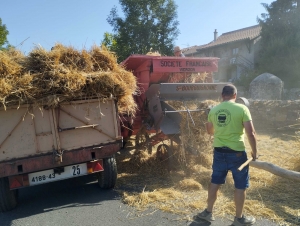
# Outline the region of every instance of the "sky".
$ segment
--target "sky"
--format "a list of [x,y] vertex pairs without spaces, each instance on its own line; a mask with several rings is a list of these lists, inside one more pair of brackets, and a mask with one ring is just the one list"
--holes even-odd
[[[79,50],[84,48],[88,49],[94,44],[99,45],[103,39],[104,32],[112,32],[112,27],[108,24],[107,19],[111,9],[116,5],[118,9],[119,15],[122,15],[119,0],[15,0],[0,0],[0,17],[7,28],[9,32],[8,39],[9,43],[21,50],[24,54],[28,54],[32,49],[39,45],[48,50],[57,43],[74,47]],[[178,28],[180,32],[174,44],[184,48],[196,45],[201,45],[206,44],[212,41],[214,36],[213,33],[217,28],[218,35],[232,31],[255,25],[257,24],[257,17],[266,12],[261,3],[271,4],[274,0],[174,0],[178,7],[177,10],[179,24]]]

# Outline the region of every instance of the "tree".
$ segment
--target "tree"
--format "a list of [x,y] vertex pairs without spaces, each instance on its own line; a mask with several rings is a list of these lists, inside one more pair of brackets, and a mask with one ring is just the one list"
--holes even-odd
[[117,43],[115,39],[113,34],[106,32],[104,33],[104,37],[101,43],[101,45],[103,45],[109,50],[113,52],[115,52],[117,48]]
[[259,71],[272,73],[282,79],[287,87],[291,88],[300,86],[300,9],[300,0],[276,0],[269,5],[264,3],[262,4],[268,13],[261,14],[262,18],[258,18],[258,21],[262,28],[261,33],[261,47],[260,56],[258,61]]
[[7,36],[9,33],[7,29],[6,30],[6,25],[4,24],[2,24],[2,20],[0,17],[0,50],[3,49],[4,49],[4,45],[8,45],[7,46],[9,45],[7,40]]
[[118,14],[116,6],[112,8],[111,12],[107,19],[108,23],[113,27],[113,38],[116,42],[115,51],[120,61],[125,59],[132,54],[145,54],[151,50],[154,51],[158,51],[163,55],[169,55],[173,54],[173,44],[179,33],[177,27],[179,23],[177,20],[177,11],[176,13],[177,6],[173,0],[119,0],[122,10],[124,14],[124,18],[121,18]]

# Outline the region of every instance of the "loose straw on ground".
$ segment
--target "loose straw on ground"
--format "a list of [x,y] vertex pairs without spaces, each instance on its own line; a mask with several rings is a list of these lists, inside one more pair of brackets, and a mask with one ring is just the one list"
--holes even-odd
[[[118,187],[123,196],[124,202],[139,209],[153,208],[181,215],[183,219],[190,220],[194,215],[206,208],[207,190],[211,174],[212,154],[212,144],[210,138],[205,135],[203,122],[206,121],[206,115],[199,112],[192,115],[196,125],[197,126],[193,126],[188,115],[182,115],[184,126],[184,135],[189,142],[184,141],[187,149],[191,148],[191,150],[186,150],[188,163],[189,177],[179,170],[174,170],[169,173],[165,163],[161,163],[155,157],[155,151],[152,156],[145,152],[133,157],[129,153],[119,156],[118,161],[119,170]],[[300,182],[294,181],[273,175],[269,172],[250,167],[250,187],[247,191],[247,197],[245,205],[245,214],[252,215],[258,218],[266,218],[280,224],[291,225],[295,225],[299,224],[300,200],[299,192]],[[299,139],[294,137],[288,139],[284,136],[269,134],[260,134],[258,129],[258,146],[261,160],[270,162],[283,168],[300,172],[300,158]],[[234,184],[230,172],[226,183],[221,187],[214,211],[216,216],[227,218],[229,215],[233,216],[235,212],[235,208],[233,198]],[[212,101],[208,101],[205,103],[187,103],[190,109],[206,108],[212,104],[217,103]],[[121,188],[129,186],[134,192],[125,192]],[[176,103],[168,103],[178,109],[182,108],[180,104],[176,107]],[[246,149],[249,153],[251,149],[247,141],[246,144]]]

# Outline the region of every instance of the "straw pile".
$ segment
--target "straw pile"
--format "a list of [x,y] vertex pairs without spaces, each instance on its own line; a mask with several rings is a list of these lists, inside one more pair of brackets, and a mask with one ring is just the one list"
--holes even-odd
[[118,105],[120,113],[134,114],[137,107],[133,99],[132,95],[137,92],[136,79],[131,72],[127,71],[118,65],[116,57],[104,47],[94,46],[89,50],[77,50],[72,47],[67,47],[60,44],[56,44],[51,51],[47,51],[41,47],[37,47],[26,56],[17,51],[13,50],[6,52],[0,51],[0,101],[4,107],[13,105],[30,104],[41,107],[46,107],[50,108],[55,107],[63,102],[81,99],[97,98],[104,100],[112,96],[118,100]]
[[156,56],[161,56],[161,54],[160,53],[156,51],[154,52],[151,51],[149,52],[145,55]]
[[201,111],[195,112],[190,112],[190,115],[186,112],[181,113],[182,120],[180,125],[180,129],[181,133],[180,137],[186,154],[184,155],[178,146],[174,152],[178,162],[187,161],[187,170],[190,170],[190,167],[193,166],[195,161],[200,162],[206,166],[210,166],[211,162],[203,153],[212,147],[212,137],[206,133],[205,123],[207,122],[207,115],[210,108],[218,104],[219,103],[213,100],[208,100],[203,102],[186,101],[184,106],[181,101],[168,101],[168,104],[172,106],[174,109],[181,110],[186,110],[186,108],[190,110],[195,110],[197,109]]
[[171,83],[181,83],[179,82],[188,83],[202,83],[206,81],[209,77],[212,78],[212,73],[203,72],[199,73],[201,72],[197,73],[190,73],[192,74],[186,73],[170,73],[169,75],[168,82]]
[[[118,165],[120,172],[118,180],[118,186],[123,195],[123,201],[128,204],[142,211],[148,208],[161,210],[173,213],[178,214],[180,219],[192,221],[194,216],[206,207],[207,192],[207,188],[210,181],[212,158],[212,148],[210,138],[203,134],[206,115],[203,111],[203,113],[192,113],[196,126],[192,125],[190,118],[186,113],[182,115],[184,123],[182,136],[186,136],[187,133],[191,133],[194,138],[188,136],[187,138],[193,147],[192,150],[198,150],[192,153],[186,150],[190,174],[186,175],[181,171],[174,170],[169,173],[166,169],[166,162],[160,162],[155,157],[155,152],[151,155],[141,155],[141,162],[135,157],[133,162],[133,157],[127,156],[125,161],[119,159]],[[300,205],[299,189],[300,183],[273,175],[269,172],[250,167],[250,187],[247,191],[247,196],[244,213],[248,215],[252,215],[258,218],[266,218],[281,225],[299,225],[300,221],[299,209]],[[258,130],[258,150],[261,155],[260,160],[269,162],[289,170],[300,171],[300,147],[299,136],[287,136],[283,133],[261,134]],[[235,208],[233,200],[233,195],[234,185],[230,172],[226,182],[221,188],[215,207],[215,216],[227,218],[235,214]],[[188,103],[189,108],[192,109],[193,104],[197,108],[206,107],[216,102],[208,101],[207,103]],[[134,192],[123,191],[122,186],[126,187],[130,185]],[[246,139],[246,150],[250,153],[250,146]],[[178,109],[175,104],[168,103]],[[200,116],[195,116],[195,114],[200,114]]]

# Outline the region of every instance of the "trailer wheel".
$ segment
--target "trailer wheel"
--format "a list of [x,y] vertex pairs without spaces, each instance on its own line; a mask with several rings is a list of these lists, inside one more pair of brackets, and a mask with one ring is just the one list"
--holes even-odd
[[3,178],[0,178],[0,211],[3,212],[8,211],[13,209],[17,206],[17,202],[18,190],[10,190],[9,185],[9,181],[7,177]]
[[113,157],[115,156],[103,159],[103,163],[104,171],[98,173],[98,183],[101,188],[106,189],[110,189],[114,187],[116,183],[117,177],[117,167],[115,157]]
[[164,144],[160,144],[157,148],[156,154],[156,158],[160,161],[164,161],[168,160],[169,157],[171,157],[171,149],[168,145]]

